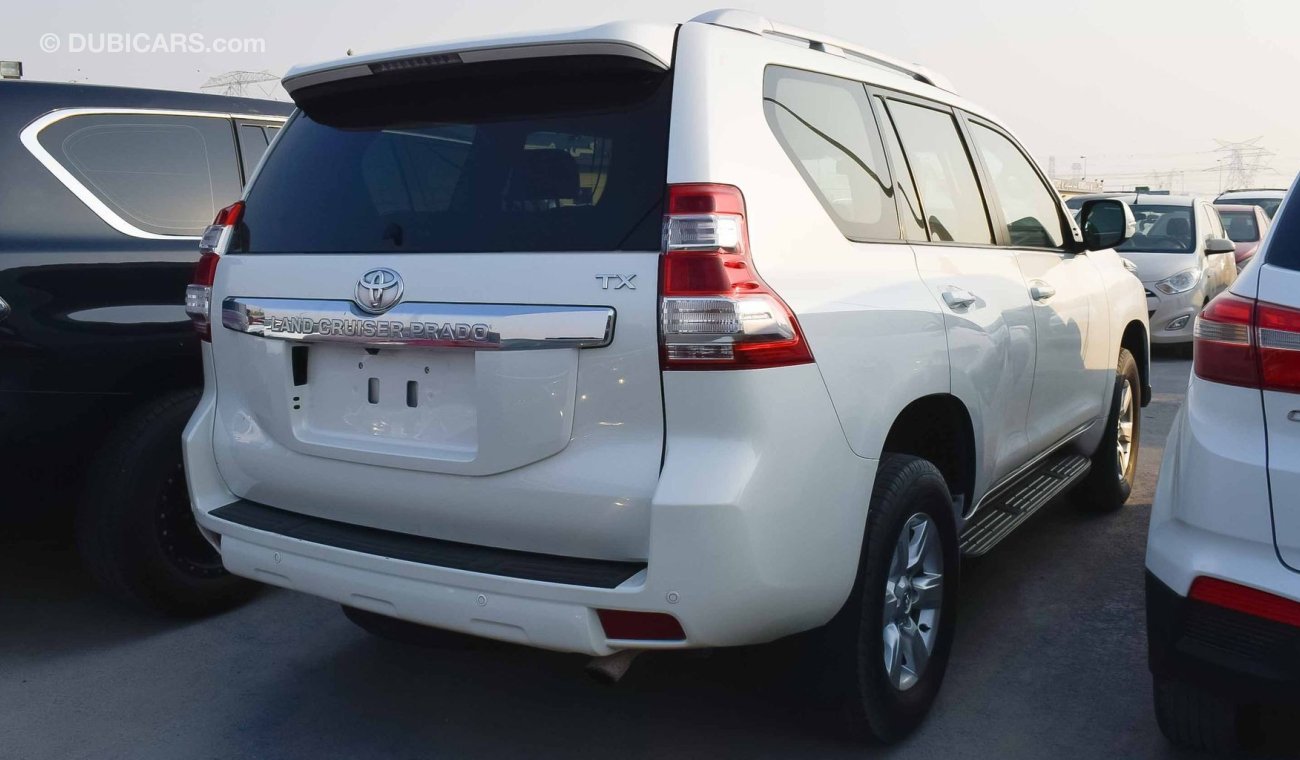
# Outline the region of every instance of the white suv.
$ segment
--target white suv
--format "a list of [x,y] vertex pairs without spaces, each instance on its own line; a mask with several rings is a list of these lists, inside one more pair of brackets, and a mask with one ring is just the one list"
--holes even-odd
[[1300,210],[1293,187],[1264,243],[1232,287],[1209,304],[1196,321],[1193,373],[1184,405],[1170,432],[1152,511],[1146,563],[1150,666],[1155,676],[1155,710],[1163,732],[1178,744],[1223,752],[1240,740],[1263,703],[1300,704]]
[[381,615],[497,639],[600,656],[630,650],[748,645],[815,629],[859,727],[894,740],[919,723],[941,683],[954,629],[959,556],[984,552],[1054,496],[1077,484],[1094,509],[1119,508],[1135,472],[1140,406],[1149,397],[1147,320],[1143,291],[1112,250],[1135,226],[1122,201],[1096,200],[1075,227],[1043,174],[999,123],[920,68],[739,11],[717,11],[681,25],[615,24],[577,32],[434,46],[293,69],[284,82],[299,108],[264,159],[245,196],[211,227],[188,306],[205,336],[206,391],[185,434],[186,467],[197,518],[233,573],[340,601],[364,625]]

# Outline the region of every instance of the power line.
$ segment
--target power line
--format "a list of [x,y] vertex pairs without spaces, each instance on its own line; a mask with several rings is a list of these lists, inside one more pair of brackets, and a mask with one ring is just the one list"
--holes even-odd
[[246,71],[236,70],[210,77],[199,89],[219,90],[221,95],[234,96],[248,96],[252,87],[256,86],[262,97],[271,97],[271,88],[266,87],[263,83],[277,81],[280,77],[268,71]]

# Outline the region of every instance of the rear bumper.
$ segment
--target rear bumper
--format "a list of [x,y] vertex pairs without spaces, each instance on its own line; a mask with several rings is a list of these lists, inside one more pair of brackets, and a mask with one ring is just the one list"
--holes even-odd
[[[740,373],[667,373],[664,385],[668,435],[663,464],[650,511],[649,550],[642,567],[611,588],[533,576],[515,577],[480,566],[478,571],[429,562],[375,545],[345,544],[266,523],[258,527],[222,518],[222,508],[239,500],[220,478],[212,446],[215,391],[210,384],[185,434],[186,470],[199,524],[220,548],[226,568],[236,574],[424,625],[555,650],[601,655],[624,649],[711,647],[762,643],[825,624],[842,607],[856,576],[867,503],[878,462],[853,455],[814,365]],[[680,621],[686,639],[674,641],[609,639],[595,614],[598,608],[667,613]],[[787,401],[755,405],[756,397]]]
[[1210,690],[1233,701],[1245,703],[1300,704],[1300,629],[1184,598],[1149,572],[1146,577],[1146,598],[1150,670],[1157,676],[1174,679]]
[[1293,701],[1300,696],[1300,629],[1187,599],[1194,579],[1202,576],[1225,580],[1290,599],[1300,599],[1300,579],[1280,562],[1273,542],[1263,425],[1259,391],[1209,382],[1192,377],[1186,401],[1170,429],[1152,508],[1147,551],[1147,608],[1150,667],[1154,674],[1196,684],[1243,702]]

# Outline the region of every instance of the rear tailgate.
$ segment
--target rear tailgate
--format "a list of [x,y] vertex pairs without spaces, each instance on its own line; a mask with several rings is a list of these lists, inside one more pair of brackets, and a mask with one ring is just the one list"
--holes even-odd
[[658,354],[656,285],[666,168],[670,76],[652,63],[618,56],[583,56],[408,69],[294,91],[302,109],[277,140],[249,191],[243,220],[217,270],[214,293],[225,326],[212,331],[218,406],[214,445],[219,470],[234,494],[249,500],[326,519],[454,541],[552,554],[607,559],[645,559],[649,530],[649,506],[662,458],[663,416]]
[[[1262,400],[1267,434],[1267,453],[1275,539],[1279,556],[1290,568],[1300,571],[1300,329],[1300,270],[1274,265],[1287,225],[1282,223],[1273,229],[1269,265],[1261,267],[1259,274],[1259,302],[1288,308],[1291,313],[1289,329],[1281,330],[1277,318],[1258,326],[1259,340],[1268,354],[1264,360],[1269,368]],[[1296,246],[1293,260],[1300,265],[1300,246]],[[1300,223],[1292,228],[1300,233]],[[1293,211],[1300,212],[1300,207],[1294,207]]]

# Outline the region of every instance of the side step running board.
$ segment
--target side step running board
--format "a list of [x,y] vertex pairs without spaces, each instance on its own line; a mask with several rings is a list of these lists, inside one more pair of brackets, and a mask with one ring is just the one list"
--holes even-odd
[[1037,511],[1089,473],[1091,460],[1079,454],[1067,453],[1050,457],[994,495],[982,505],[976,515],[968,522],[960,540],[960,549],[964,556],[979,556],[985,554]]

